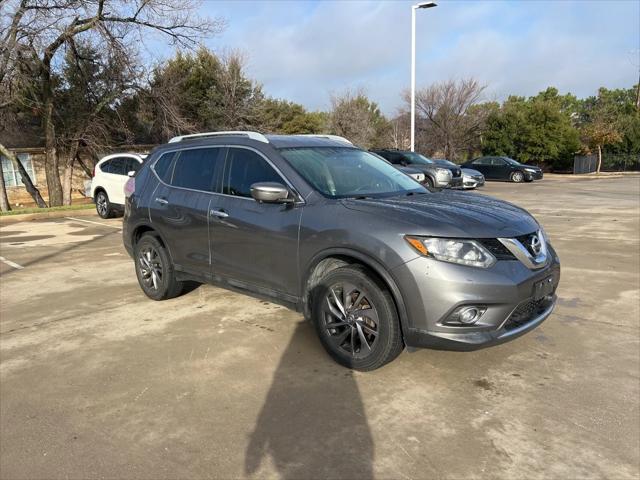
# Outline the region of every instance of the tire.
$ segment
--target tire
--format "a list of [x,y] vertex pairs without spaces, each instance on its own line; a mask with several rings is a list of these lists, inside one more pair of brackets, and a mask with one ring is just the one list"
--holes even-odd
[[332,270],[322,278],[313,293],[312,320],[323,347],[336,362],[348,368],[361,371],[370,371],[381,367],[394,359],[400,354],[404,346],[397,311],[392,297],[387,288],[364,267],[359,265],[349,265]]
[[524,181],[524,177],[525,178],[523,173],[519,171],[515,171],[517,172],[513,172],[510,177],[511,181],[515,183],[520,183]]
[[167,250],[156,237],[148,233],[142,236],[135,246],[134,253],[135,269],[139,284],[144,293],[150,298],[157,301],[164,300],[176,297],[182,293],[185,282],[177,281],[173,264]]
[[107,193],[102,190],[100,190],[96,193],[95,198],[96,210],[98,214],[101,218],[106,219],[111,218],[115,213],[114,209],[109,200]]
[[434,187],[434,183],[432,179],[430,177],[426,176],[425,177],[425,181],[424,179],[423,185],[429,188],[433,189]]

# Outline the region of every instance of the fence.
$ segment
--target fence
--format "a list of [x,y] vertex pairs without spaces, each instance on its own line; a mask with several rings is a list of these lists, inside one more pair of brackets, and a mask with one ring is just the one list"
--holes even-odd
[[[640,154],[603,154],[602,161],[601,171],[613,172],[630,171],[640,171]],[[596,153],[592,155],[578,156],[574,157],[574,164],[573,173],[578,174],[591,173],[597,170],[598,157]]]

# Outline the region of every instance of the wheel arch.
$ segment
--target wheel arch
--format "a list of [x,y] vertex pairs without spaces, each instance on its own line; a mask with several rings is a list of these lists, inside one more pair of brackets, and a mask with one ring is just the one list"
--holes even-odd
[[400,321],[401,333],[408,331],[409,325],[406,307],[402,294],[394,278],[382,264],[367,254],[356,250],[345,248],[333,248],[323,251],[314,256],[304,271],[304,277],[302,283],[301,309],[307,319],[311,317],[311,306],[312,302],[311,295],[312,291],[324,274],[336,268],[351,264],[359,264],[364,266],[374,273],[378,278],[390,291],[395,304]]
[[131,242],[131,246],[135,249],[136,244],[145,233],[151,232],[154,237],[158,239],[161,244],[167,251],[171,259],[173,258],[171,250],[169,246],[163,237],[157,229],[146,223],[142,223],[133,228],[130,237]]

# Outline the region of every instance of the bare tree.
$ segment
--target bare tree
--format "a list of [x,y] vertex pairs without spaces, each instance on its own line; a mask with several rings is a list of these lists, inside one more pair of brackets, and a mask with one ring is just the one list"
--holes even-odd
[[[452,80],[434,84],[419,90],[416,95],[416,111],[420,118],[422,124],[432,144],[431,149],[440,151],[449,159],[454,159],[463,151],[468,149],[468,144],[478,138],[485,119],[481,113],[483,111],[471,112],[472,107],[479,102],[486,87],[481,85],[474,79],[466,79],[458,81]],[[405,93],[405,101],[409,102],[409,95]]]
[[388,121],[382,114],[376,103],[372,102],[362,90],[347,90],[341,94],[335,94],[331,96],[332,109],[330,116],[329,126],[332,133],[343,136],[353,143],[365,148],[380,147],[387,146],[391,138],[391,127]]
[[167,36],[174,44],[189,47],[194,46],[197,40],[222,29],[224,22],[201,17],[196,11],[198,3],[192,0],[64,0],[5,0],[0,25],[3,32],[0,54],[0,88],[10,88],[6,83],[7,78],[11,79],[19,64],[25,62],[36,67],[34,74],[37,84],[34,101],[38,102],[45,143],[47,183],[51,205],[62,204],[63,192],[59,172],[59,160],[56,148],[56,135],[54,117],[56,110],[54,88],[59,53],[73,44],[77,38],[95,38],[106,49],[127,53],[136,51],[136,45],[144,41],[144,32],[155,31]]
[[405,111],[399,111],[396,117],[391,121],[392,131],[392,147],[400,150],[406,150],[410,148],[410,114]]

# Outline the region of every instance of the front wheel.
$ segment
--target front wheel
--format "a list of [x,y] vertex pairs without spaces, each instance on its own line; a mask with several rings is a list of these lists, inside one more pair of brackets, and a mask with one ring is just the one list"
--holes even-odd
[[317,333],[325,349],[335,361],[346,367],[362,371],[370,371],[381,367],[395,358],[402,352],[403,344],[398,317],[394,302],[387,288],[383,285],[364,267],[357,265],[350,265],[330,271],[321,281],[313,296],[312,316]]
[[523,182],[524,178],[524,174],[522,172],[516,171],[511,174],[511,181],[515,183],[519,183]]
[[104,219],[107,219],[113,216],[114,212],[113,208],[105,191],[99,191],[95,197],[96,210],[99,216]]
[[146,234],[136,243],[134,253],[136,274],[138,279],[139,284],[145,294],[150,298],[154,300],[163,300],[172,298],[180,295],[184,287],[184,283],[176,279],[175,271],[169,255],[166,249],[157,238],[149,234]]

